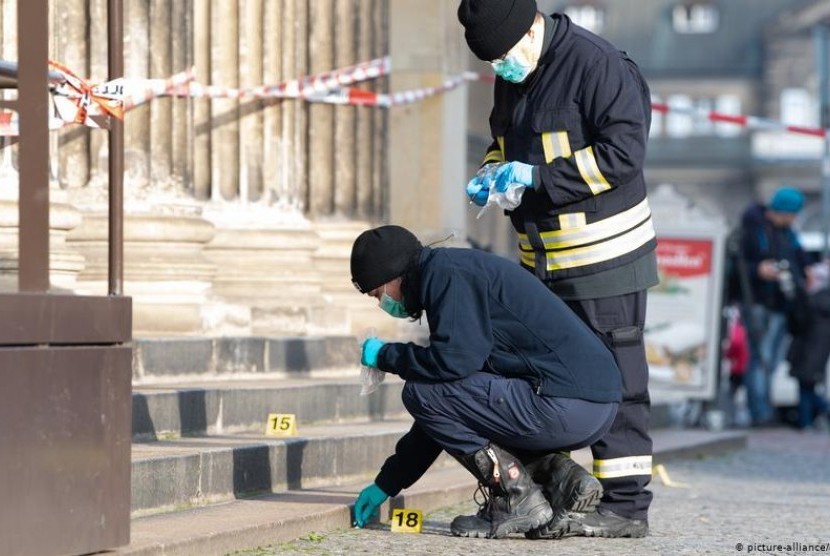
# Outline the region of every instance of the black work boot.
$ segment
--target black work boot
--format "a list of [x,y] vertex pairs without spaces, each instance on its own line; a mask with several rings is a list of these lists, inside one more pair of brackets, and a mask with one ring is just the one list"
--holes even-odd
[[638,538],[645,537],[648,533],[649,528],[647,520],[626,518],[601,507],[590,513],[570,512],[562,519],[555,523],[555,538],[576,536],[618,538]]
[[480,484],[474,496],[474,500],[479,506],[478,512],[474,515],[462,515],[455,517],[451,523],[451,531],[453,535],[458,536],[481,538],[485,538],[489,537],[491,529],[490,508],[490,502],[491,498],[489,490]]
[[454,519],[451,525],[451,531],[458,536],[481,536],[485,522],[489,520],[488,538],[500,538],[515,532],[523,533],[539,527],[552,519],[553,512],[541,491],[524,468],[519,459],[492,443],[472,454],[459,457],[459,461],[469,470],[489,492],[489,496],[476,516],[460,516]]
[[527,538],[556,538],[556,523],[565,517],[566,513],[571,511],[587,513],[595,510],[602,496],[603,490],[600,481],[568,456],[561,453],[552,453],[528,463],[526,467],[535,482],[541,485],[543,493],[550,504],[555,515],[551,522],[526,534]]

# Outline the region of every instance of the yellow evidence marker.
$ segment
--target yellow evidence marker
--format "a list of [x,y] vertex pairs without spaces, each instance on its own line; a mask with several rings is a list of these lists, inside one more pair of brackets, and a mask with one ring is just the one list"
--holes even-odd
[[296,414],[284,414],[270,413],[268,417],[266,425],[266,435],[283,437],[296,436],[297,434]]
[[392,510],[391,532],[414,533],[421,533],[422,529],[423,516],[421,511],[402,508]]

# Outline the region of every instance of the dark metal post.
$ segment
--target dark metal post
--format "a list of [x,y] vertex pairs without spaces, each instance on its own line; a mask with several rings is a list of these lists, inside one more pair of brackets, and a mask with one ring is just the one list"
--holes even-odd
[[828,73],[828,50],[830,43],[828,39],[828,28],[826,24],[818,24],[815,28],[814,32],[816,47],[816,59],[819,87],[818,93],[820,105],[820,123],[825,132],[822,165],[822,209],[821,214],[823,239],[822,258],[827,259],[830,255],[830,77]]
[[[109,295],[123,295],[123,270],[124,266],[123,245],[123,187],[124,165],[124,123],[113,116],[109,133],[109,233],[108,254],[109,258],[108,291]],[[124,61],[123,52],[123,0],[108,0],[108,67],[109,79],[112,80],[123,76]]]
[[[22,292],[44,292],[50,289],[49,262],[49,168],[43,161],[48,159],[49,131],[46,116],[48,112],[48,41],[29,41],[26,48],[19,48],[18,91],[34,92],[31,97],[20,94],[16,102],[19,115],[21,140],[19,144],[19,257],[18,289]],[[28,0],[18,5],[17,32],[19,37],[31,36],[48,37],[48,0]]]

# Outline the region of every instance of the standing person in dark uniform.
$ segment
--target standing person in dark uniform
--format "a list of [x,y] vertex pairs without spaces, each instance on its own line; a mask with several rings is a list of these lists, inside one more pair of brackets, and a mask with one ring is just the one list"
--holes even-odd
[[[379,299],[380,308],[396,318],[427,318],[430,334],[427,347],[409,343],[387,343],[372,337],[363,343],[361,363],[404,378],[403,401],[415,422],[382,467],[373,484],[362,490],[355,503],[355,523],[361,527],[385,500],[416,482],[444,449],[473,474],[489,494],[476,516],[458,516],[451,524],[452,533],[461,536],[500,537],[514,532],[527,533],[546,524],[556,515],[597,503],[602,491],[593,477],[587,482],[570,459],[554,452],[588,446],[606,433],[614,419],[621,395],[619,371],[611,353],[567,306],[534,277],[506,259],[479,250],[423,247],[411,232],[398,226],[384,226],[364,232],[354,242],[351,258],[352,281],[360,292]],[[530,472],[523,461],[534,467]]]
[[647,198],[643,169],[651,111],[649,90],[635,63],[610,43],[576,25],[564,14],[538,14],[534,0],[462,0],[457,13],[469,47],[479,59],[490,62],[497,76],[490,125],[493,140],[484,157],[482,168],[467,186],[467,195],[478,205],[496,204],[506,210],[518,235],[520,262],[572,308],[612,350],[622,374],[623,400],[614,423],[607,435],[592,445],[594,472],[604,486],[604,495],[596,512],[574,514],[558,519],[534,534],[554,537],[578,535],[614,537],[642,537],[648,533],[647,513],[653,494],[646,488],[652,472],[652,443],[649,432],[650,408],[647,367],[643,339],[647,288],[658,284],[655,250],[656,239]]
[[741,256],[749,277],[747,301],[742,308],[742,317],[747,329],[750,346],[750,359],[745,378],[748,406],[754,426],[769,424],[774,418],[770,397],[771,376],[783,357],[782,348],[787,335],[787,314],[795,300],[796,288],[805,286],[808,258],[791,226],[805,203],[802,191],[792,187],[781,187],[776,190],[768,205],[753,202],[743,213],[741,224]]

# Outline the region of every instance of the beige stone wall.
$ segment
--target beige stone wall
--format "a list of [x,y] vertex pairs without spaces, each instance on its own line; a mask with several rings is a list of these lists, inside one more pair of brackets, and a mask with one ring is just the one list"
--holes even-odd
[[[311,104],[302,101],[160,98],[127,113],[125,128],[124,293],[133,299],[135,336],[251,334],[257,335],[362,334],[370,327],[387,336],[420,337],[419,326],[390,319],[351,286],[348,260],[352,241],[365,228],[389,222],[410,226],[427,243],[455,232],[457,242],[465,238],[466,91],[462,89],[412,105],[392,109]],[[394,75],[358,85],[379,93],[434,85],[466,68],[466,50],[453,6],[439,0],[181,0],[124,0],[125,77],[163,78],[193,66],[201,84],[234,87],[269,85],[391,54]],[[53,206],[53,215],[74,214],[53,224],[54,246],[63,252],[52,269],[53,284],[96,296],[105,293],[107,270],[107,134],[102,131],[71,125],[53,135],[52,156],[53,190],[69,201],[65,209]],[[51,57],[93,82],[106,80],[106,0],[55,0],[50,3]],[[14,198],[0,196],[0,282],[13,284],[16,273]],[[5,59],[15,59],[13,29],[14,2],[0,0],[0,41]],[[14,148],[4,150],[0,168],[0,191],[15,187]]]

